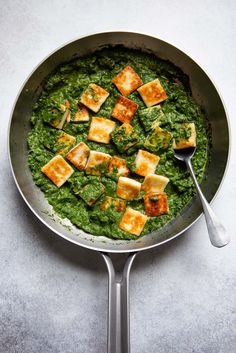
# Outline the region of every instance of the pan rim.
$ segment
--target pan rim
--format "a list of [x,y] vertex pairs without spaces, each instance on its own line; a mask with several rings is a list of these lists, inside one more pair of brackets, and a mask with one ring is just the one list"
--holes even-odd
[[231,153],[231,136],[232,132],[227,110],[224,100],[216,84],[209,74],[190,56],[184,51],[166,41],[147,33],[141,32],[115,30],[115,31],[96,32],[88,33],[87,34],[73,39],[59,46],[42,59],[31,71],[21,85],[11,110],[7,133],[7,143],[8,157],[13,178],[18,189],[23,199],[34,215],[48,228],[54,233],[72,243],[94,251],[117,253],[132,253],[150,249],[165,244],[183,234],[199,220],[203,213],[203,212],[190,224],[182,230],[165,240],[149,245],[137,248],[125,249],[109,249],[109,250],[96,247],[95,243],[87,244],[80,243],[78,237],[78,241],[70,238],[66,235],[55,229],[44,220],[31,205],[24,194],[16,178],[11,157],[10,140],[11,127],[14,111],[19,98],[25,86],[30,78],[43,63],[54,54],[64,47],[76,41],[89,37],[98,35],[115,34],[127,34],[140,35],[159,40],[164,43],[171,46],[189,58],[195,65],[199,67],[211,82],[219,96],[221,102],[224,109],[228,130],[228,142],[227,157],[224,170],[223,175],[215,193],[210,202],[211,203],[214,201],[221,188],[228,170]]

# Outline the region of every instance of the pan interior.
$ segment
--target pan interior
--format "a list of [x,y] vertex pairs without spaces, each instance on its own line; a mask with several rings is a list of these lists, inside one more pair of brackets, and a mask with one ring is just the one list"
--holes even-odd
[[96,250],[111,252],[126,252],[142,250],[155,246],[167,241],[180,234],[194,223],[201,214],[202,209],[196,196],[177,217],[158,232],[154,232],[136,240],[122,241],[99,237],[86,233],[73,226],[68,220],[63,220],[53,213],[52,208],[45,199],[43,194],[34,183],[27,162],[27,136],[30,129],[30,121],[33,105],[41,93],[43,81],[57,66],[79,56],[84,56],[109,45],[123,45],[128,48],[139,49],[150,52],[163,59],[167,59],[177,66],[181,68],[183,72],[189,76],[193,97],[204,109],[211,126],[212,136],[212,144],[210,154],[210,161],[207,166],[206,175],[202,185],[202,189],[207,199],[211,201],[218,189],[223,178],[228,159],[229,143],[229,130],[224,106],[216,89],[207,75],[196,63],[185,54],[171,45],[158,39],[137,33],[115,32],[91,35],[72,42],[64,46],[52,54],[38,66],[25,83],[17,99],[12,115],[9,132],[9,152],[14,177],[21,194],[30,208],[41,221],[59,235],[79,245]]

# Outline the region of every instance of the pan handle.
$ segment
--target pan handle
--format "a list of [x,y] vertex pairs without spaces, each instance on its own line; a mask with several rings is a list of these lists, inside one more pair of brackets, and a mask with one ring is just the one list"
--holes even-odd
[[106,253],[100,253],[103,257],[106,264],[108,270],[109,284],[109,297],[108,320],[108,329],[107,352],[110,353],[130,353],[130,320],[129,297],[129,276],[131,267],[134,259],[137,253],[132,253],[127,256],[123,269],[120,273],[115,270],[111,257]]

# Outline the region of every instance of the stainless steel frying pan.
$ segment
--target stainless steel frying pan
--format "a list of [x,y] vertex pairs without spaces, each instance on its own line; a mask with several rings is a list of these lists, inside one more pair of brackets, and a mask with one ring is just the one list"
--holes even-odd
[[[60,236],[75,244],[101,252],[107,266],[109,275],[108,343],[108,353],[130,353],[129,334],[129,275],[131,266],[137,252],[155,247],[167,242],[180,235],[186,230],[201,216],[202,208],[196,196],[181,213],[170,223],[158,232],[154,232],[136,240],[123,241],[109,239],[88,234],[71,226],[69,230],[65,225],[65,221],[53,214],[50,206],[45,199],[43,194],[34,183],[27,162],[27,135],[30,129],[30,120],[33,104],[38,98],[42,90],[42,84],[45,78],[59,65],[72,59],[89,54],[108,45],[115,45],[120,44],[130,48],[135,48],[155,54],[159,57],[170,61],[182,69],[189,77],[193,96],[198,103],[204,107],[211,126],[212,134],[212,145],[210,153],[210,161],[207,167],[206,176],[202,184],[202,189],[209,203],[216,194],[223,179],[228,159],[229,149],[229,127],[225,110],[221,99],[214,85],[205,72],[187,55],[175,47],[159,39],[144,34],[125,32],[107,32],[84,37],[65,45],[54,52],[43,61],[33,72],[25,82],[18,96],[13,110],[9,128],[9,153],[12,172],[17,186],[26,203],[35,215],[49,228]],[[118,274],[115,270],[109,253],[129,253],[122,273]]]

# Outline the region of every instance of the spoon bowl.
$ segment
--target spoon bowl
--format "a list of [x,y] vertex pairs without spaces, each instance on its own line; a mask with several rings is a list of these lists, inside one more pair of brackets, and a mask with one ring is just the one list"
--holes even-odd
[[175,149],[174,152],[175,157],[179,160],[182,161],[186,161],[187,159],[191,159],[195,153],[196,149],[196,147],[189,147],[187,148],[179,149]]

